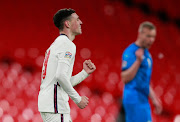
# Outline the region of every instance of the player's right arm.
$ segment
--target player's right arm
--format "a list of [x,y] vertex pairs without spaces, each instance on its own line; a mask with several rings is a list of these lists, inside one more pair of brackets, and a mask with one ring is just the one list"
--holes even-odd
[[[140,66],[143,59],[144,51],[141,47],[140,49],[139,49],[135,52],[136,58],[136,59],[130,67],[125,70],[124,69],[121,73],[121,79],[125,84],[132,80],[135,76]],[[128,61],[125,62],[128,63]]]

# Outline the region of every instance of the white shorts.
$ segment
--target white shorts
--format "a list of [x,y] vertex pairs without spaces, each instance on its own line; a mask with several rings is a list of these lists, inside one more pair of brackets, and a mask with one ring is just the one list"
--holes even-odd
[[41,116],[43,120],[43,122],[72,122],[70,115],[71,114],[65,114],[55,113],[57,114],[53,113],[40,112]]

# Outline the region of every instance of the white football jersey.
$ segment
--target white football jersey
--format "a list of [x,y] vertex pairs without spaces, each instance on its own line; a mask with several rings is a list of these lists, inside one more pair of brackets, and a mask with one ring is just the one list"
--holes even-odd
[[[38,98],[38,109],[40,112],[44,112],[63,113],[70,113],[70,109],[69,104],[68,102],[69,98],[68,94],[64,91],[61,85],[57,80],[55,77],[56,71],[57,71],[58,63],[61,62],[66,64],[69,66],[67,72],[67,79],[69,82],[72,75],[73,68],[75,57],[76,51],[76,47],[74,43],[70,40],[68,38],[66,35],[60,35],[60,36],[56,38],[56,39],[48,49],[47,48],[46,54],[43,65],[42,72],[41,82],[39,95]],[[72,93],[75,96],[76,100],[74,99],[73,101],[77,102],[76,103],[80,102],[81,98],[77,92],[76,91]],[[81,81],[82,80],[86,78],[88,76],[85,76],[83,79],[81,77]],[[88,74],[85,74],[85,71],[82,72],[86,75]]]

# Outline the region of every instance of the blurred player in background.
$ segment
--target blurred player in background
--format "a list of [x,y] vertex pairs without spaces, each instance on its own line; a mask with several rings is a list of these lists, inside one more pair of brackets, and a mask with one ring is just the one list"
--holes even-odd
[[75,12],[73,9],[61,9],[55,14],[53,18],[55,26],[59,29],[60,33],[60,34],[46,51],[46,55],[44,61],[42,70],[42,74],[40,90],[38,98],[38,110],[40,111],[42,118],[44,122],[71,122],[70,111],[69,102],[68,104],[69,97],[76,103],[78,107],[82,109],[86,107],[87,106],[89,102],[87,97],[85,96],[80,96],[73,87],[81,82],[91,74],[96,68],[94,64],[89,60],[84,61],[83,65],[83,69],[81,72],[74,76],[72,76],[73,67],[75,58],[76,51],[76,47],[74,43],[72,42],[75,38],[75,36],[81,34],[81,26],[82,22],[79,18],[79,17]]
[[150,85],[150,82],[152,70],[152,59],[151,55],[148,50],[154,42],[155,41],[156,33],[156,27],[150,22],[142,22],[139,27],[137,40],[125,49],[125,50],[122,57],[122,69],[121,76],[122,80],[125,84],[123,96],[123,105],[125,112],[125,118],[126,122],[150,122],[152,121],[151,117],[151,113],[150,106],[148,101],[148,97],[150,97],[154,106],[155,106],[156,113],[160,114],[162,110],[161,101],[158,99]]

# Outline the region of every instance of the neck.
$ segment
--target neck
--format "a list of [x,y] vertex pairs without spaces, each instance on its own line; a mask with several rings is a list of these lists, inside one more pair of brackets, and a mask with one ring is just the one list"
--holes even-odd
[[69,40],[73,41],[75,39],[75,35],[69,32],[69,31],[64,30],[59,32],[61,33],[59,34],[63,34],[68,35],[66,36],[70,39]]
[[138,38],[135,42],[136,45],[140,47],[144,47],[143,46],[140,40]]

